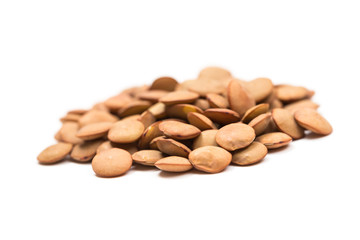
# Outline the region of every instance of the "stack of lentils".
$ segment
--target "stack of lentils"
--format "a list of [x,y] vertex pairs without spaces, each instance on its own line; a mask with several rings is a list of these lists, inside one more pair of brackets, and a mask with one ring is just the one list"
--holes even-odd
[[244,81],[233,77],[229,71],[218,67],[207,67],[201,71],[197,78],[180,83],[171,77],[162,77],[155,80],[151,86],[142,86],[126,89],[119,94],[94,105],[90,110],[71,110],[61,120],[62,126],[55,136],[58,143],[47,148],[37,157],[40,164],[53,164],[66,159],[81,162],[91,162],[93,170],[98,177],[113,177],[122,175],[132,168],[133,163],[157,168],[169,172],[184,172],[193,169],[209,173],[220,173],[231,163],[242,166],[251,165],[259,162],[273,149],[283,148],[294,140],[303,138],[308,131],[320,135],[328,135],[333,131],[328,121],[317,112],[319,105],[310,100],[315,92],[303,87],[283,84],[275,86],[269,78],[258,78],[251,81]]

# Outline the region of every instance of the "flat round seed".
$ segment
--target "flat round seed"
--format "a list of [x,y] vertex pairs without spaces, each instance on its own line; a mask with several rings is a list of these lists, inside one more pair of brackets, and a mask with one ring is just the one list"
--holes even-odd
[[157,150],[142,150],[133,154],[132,157],[133,161],[140,164],[150,166],[155,166],[155,164],[156,162],[164,157],[163,153]]
[[211,109],[207,109],[204,113],[204,115],[213,121],[217,123],[225,125],[228,124],[240,121],[240,117],[238,113],[234,111],[229,109],[215,108],[209,108]]
[[65,122],[61,128],[60,131],[60,137],[62,141],[67,143],[78,144],[82,142],[82,139],[78,138],[76,135],[79,129],[79,124],[75,122]]
[[166,105],[162,103],[157,103],[155,104],[148,109],[148,111],[152,114],[153,114],[156,119],[161,119],[166,117]]
[[109,140],[113,142],[120,143],[131,143],[136,141],[140,138],[144,131],[144,126],[140,121],[134,120],[123,120],[115,123],[109,131],[108,136]]
[[127,104],[123,107],[119,109],[118,114],[120,117],[124,117],[136,114],[140,114],[142,113],[149,108],[152,104],[150,101],[139,100],[135,100]]
[[194,139],[193,145],[193,149],[196,149],[205,146],[218,146],[217,142],[216,141],[216,135],[218,131],[219,130],[204,130],[206,131],[202,131],[200,135],[198,137]]
[[155,80],[154,81],[150,87],[150,90],[159,90],[170,91],[174,91],[178,83],[174,78],[168,77],[164,76],[166,77],[161,77]]
[[138,119],[141,123],[142,122],[146,130],[146,128],[147,128],[156,121],[156,117],[149,111],[146,111],[142,113]]
[[106,100],[104,103],[105,106],[112,111],[117,111],[124,106],[132,101],[133,101],[133,99],[130,95],[125,93],[121,93],[121,94],[114,96]]
[[132,165],[132,158],[129,152],[122,149],[115,148],[107,150],[101,152],[95,156],[92,162],[92,167],[97,176],[102,177],[114,177],[122,175],[130,169]]
[[319,105],[313,102],[313,101],[309,99],[305,99],[303,100],[297,101],[293,103],[287,105],[283,108],[289,111],[293,114],[298,110],[305,108],[310,108],[315,110],[318,109]]
[[217,173],[222,171],[230,164],[232,157],[232,155],[227,151],[222,148],[213,146],[205,146],[197,149],[196,149],[189,154],[189,159],[192,164],[196,169],[209,173]]
[[263,114],[262,114],[253,119],[248,125],[254,129],[256,136],[258,136],[262,134],[267,128],[271,120],[271,113],[265,113]]
[[192,125],[176,121],[163,121],[159,126],[159,130],[163,132],[165,136],[178,140],[181,140],[192,139],[198,136],[201,132],[199,129]]
[[263,144],[269,149],[274,149],[282,147],[289,144],[292,140],[292,138],[288,135],[284,133],[280,132],[271,132],[273,133],[268,133],[260,136],[256,138],[256,142],[257,141]]
[[260,102],[267,98],[272,92],[274,87],[272,82],[270,79],[266,78],[258,78],[244,84],[245,89],[249,92],[248,93],[255,99],[256,102]]
[[245,89],[240,83],[237,79],[232,79],[228,85],[227,90],[227,94],[230,107],[230,108],[236,112],[242,117],[245,112],[252,107],[255,106],[255,100]]
[[267,147],[263,144],[258,142],[254,142],[246,148],[235,151],[232,158],[232,163],[243,166],[250,165],[260,162],[267,154],[268,152]]
[[126,144],[122,144],[116,143],[109,141],[105,141],[98,147],[96,152],[97,154],[101,152],[102,151],[114,148],[119,148],[127,151],[131,154],[132,154],[138,151],[137,145],[134,143]]
[[305,98],[309,96],[309,90],[303,87],[302,87],[287,85],[276,86],[276,94],[278,99],[284,102],[297,101]]
[[104,141],[102,140],[94,140],[92,141],[87,141],[83,143],[75,145],[71,153],[71,158],[80,162],[87,162],[92,160],[96,153],[98,148]]
[[224,126],[220,129],[216,135],[216,141],[218,145],[229,151],[233,151],[239,149],[244,148],[248,146],[254,141],[255,137],[255,132],[253,128],[245,124],[241,123],[235,123]]
[[265,103],[263,103],[255,106],[246,111],[246,112],[243,117],[241,121],[245,123],[249,123],[252,120],[258,116],[267,112],[268,112],[269,108],[269,104]]
[[192,165],[188,159],[186,158],[175,156],[171,156],[169,157],[168,157],[161,159],[155,163],[155,166],[159,169],[163,171],[172,172],[185,172],[190,170],[193,168]]
[[159,101],[165,104],[166,105],[171,105],[185,103],[192,103],[200,96],[196,93],[187,91],[173,91],[175,92],[171,92],[160,98]]
[[66,113],[68,114],[60,119],[61,122],[72,121],[78,122],[78,121],[81,117],[83,115],[71,113]]
[[84,140],[91,140],[99,138],[106,136],[107,133],[112,126],[114,124],[111,122],[98,122],[100,123],[95,123],[89,124],[83,127],[77,132],[76,136]]
[[217,80],[222,80],[227,79],[231,77],[231,73],[227,70],[219,67],[207,67],[202,70],[201,70],[199,74],[199,78],[209,78]]
[[218,94],[210,93],[206,95],[206,97],[208,101],[211,108],[228,108],[229,106],[228,100],[224,97]]
[[186,104],[179,104],[168,107],[166,110],[166,115],[169,117],[182,119],[187,120],[187,117],[188,113],[192,112],[203,113],[203,111],[199,108],[194,105]]
[[299,139],[303,137],[304,137],[304,129],[296,123],[294,116],[287,110],[278,108],[272,110],[272,117],[274,121],[274,122],[279,130],[287,134],[293,138],[294,139]]
[[327,135],[331,134],[333,130],[332,127],[328,121],[314,109],[306,108],[302,108],[304,109],[297,110],[294,115],[295,118],[298,124],[308,130],[320,135]]
[[157,145],[160,151],[166,154],[175,156],[188,157],[188,156],[191,151],[187,146],[175,140],[171,139],[160,139],[157,141]]
[[99,122],[114,122],[118,121],[118,118],[111,114],[105,111],[96,110],[92,110],[83,115],[82,116],[79,120],[80,127],[82,127],[89,124]]
[[208,101],[204,99],[197,99],[194,104],[197,107],[204,111],[210,108],[210,105]]
[[138,145],[140,149],[144,149],[149,148],[149,145],[151,141],[157,137],[163,136],[163,134],[161,130],[160,131],[159,126],[162,121],[158,121],[149,126],[143,133],[140,138],[139,141]]
[[58,143],[48,147],[39,154],[37,158],[40,164],[52,164],[58,162],[62,160],[71,152],[73,145],[70,143]]
[[213,129],[216,128],[211,120],[202,114],[194,112],[189,112],[191,113],[188,113],[187,117],[190,124],[196,127],[202,131],[209,129]]
[[153,102],[158,102],[159,99],[164,96],[168,94],[169,93],[168,91],[160,90],[148,90],[150,91],[142,92],[136,96],[142,100],[147,100]]

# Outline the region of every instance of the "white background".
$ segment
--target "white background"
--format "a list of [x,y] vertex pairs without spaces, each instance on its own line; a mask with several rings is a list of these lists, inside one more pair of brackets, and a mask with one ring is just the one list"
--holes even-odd
[[[359,101],[360,33],[359,1],[121,1],[9,1],[0,1],[0,52],[1,156],[0,239],[278,239],[360,239],[360,201],[359,192],[360,174],[359,141]],[[196,77],[199,70],[207,65],[218,65],[227,68],[237,77],[250,80],[262,76],[269,77],[276,83],[286,83],[305,86],[316,91],[315,101],[321,105],[319,110],[333,125],[334,133],[328,137],[295,141],[285,150],[268,155],[262,163],[249,167],[228,167],[223,173],[214,175],[191,173],[177,175],[165,174],[151,168],[138,168],[119,178],[103,179],[95,176],[90,165],[67,162],[52,166],[38,166],[36,157],[41,150],[54,142],[53,135],[60,126],[59,118],[72,108],[86,108],[119,92],[125,87],[151,83],[157,76],[170,75],[181,81]]]

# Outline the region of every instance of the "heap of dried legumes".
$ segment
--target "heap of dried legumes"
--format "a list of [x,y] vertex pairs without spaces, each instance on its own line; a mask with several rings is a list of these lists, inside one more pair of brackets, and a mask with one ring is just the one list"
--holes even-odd
[[80,162],[92,162],[92,168],[98,177],[113,177],[122,175],[130,169],[133,163],[155,167],[163,171],[174,172],[185,172],[193,168],[209,173],[219,173],[231,163],[242,166],[254,164],[261,161],[271,149],[282,148],[294,140],[303,138],[307,130],[319,135],[329,135],[332,131],[332,126],[317,111],[319,105],[310,100],[315,92],[302,87],[287,85],[274,85],[269,78],[258,78],[251,81],[244,81],[233,77],[229,71],[218,67],[209,67],[202,70],[196,79],[179,83],[172,77],[162,77],[155,80],[151,86],[143,86],[127,89],[103,102],[95,104],[90,110],[71,110],[61,120],[62,126],[55,136],[58,143],[47,148],[38,156],[38,161],[43,164],[52,164],[68,158]]

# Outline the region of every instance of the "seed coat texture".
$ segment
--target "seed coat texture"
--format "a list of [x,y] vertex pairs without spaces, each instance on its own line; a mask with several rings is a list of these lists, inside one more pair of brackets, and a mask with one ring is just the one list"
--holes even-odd
[[160,139],[157,141],[157,145],[160,151],[166,154],[175,156],[188,157],[188,156],[191,151],[187,146],[182,143],[172,139]]
[[140,150],[142,151],[135,152],[132,156],[133,161],[140,164],[148,166],[154,166],[156,162],[164,157],[163,153],[157,150]]
[[106,135],[110,128],[112,127],[113,123],[111,122],[101,122],[97,123],[94,123],[86,125],[79,130],[76,135],[77,137],[82,139],[85,140],[91,140],[95,139],[100,138]]
[[292,140],[292,138],[288,135],[284,133],[280,132],[271,132],[273,133],[268,133],[260,136],[256,138],[256,142],[257,141],[263,144],[269,149],[274,149],[282,147],[288,145]]
[[164,134],[164,135],[170,138],[172,138],[176,140],[181,140],[192,139],[198,136],[201,132],[199,129],[192,125],[176,121],[163,121],[159,126],[160,132],[161,130]]
[[300,125],[306,129],[320,135],[327,135],[331,134],[333,130],[332,127],[328,121],[320,114],[315,110],[314,109],[306,108],[302,108],[304,109],[297,110],[294,115],[295,119],[299,125]]
[[255,136],[255,132],[253,128],[245,124],[241,123],[235,123],[224,126],[220,129],[219,130],[216,135],[216,141],[218,145],[229,151],[233,151],[239,149],[244,148],[251,144],[254,140],[256,135]]
[[255,141],[250,145],[247,148],[238,150],[233,153],[232,163],[243,166],[251,165],[259,162],[266,156],[268,152],[267,148],[264,144]]
[[191,170],[193,167],[189,160],[187,158],[175,156],[172,156],[168,157],[161,159],[155,163],[155,166],[159,169],[163,171],[170,172],[185,172]]
[[213,122],[208,118],[204,115],[199,113],[191,112],[189,114],[188,112],[187,118],[190,124],[196,127],[200,130],[202,131],[216,128]]
[[51,164],[56,163],[62,160],[71,152],[73,145],[70,143],[63,143],[61,142],[50,146],[45,149],[39,154],[37,158],[40,164]]
[[118,143],[131,143],[136,141],[140,138],[144,131],[144,126],[141,121],[133,120],[123,120],[116,122],[111,128],[108,133],[108,139],[112,141]]
[[115,148],[110,149],[101,152],[95,156],[92,162],[92,167],[97,176],[102,177],[113,177],[120,176],[127,172],[131,168],[132,164],[132,158],[129,152],[125,151],[126,150]]
[[190,153],[189,158],[190,161],[195,168],[201,171],[203,171],[209,173],[217,173],[222,171],[230,164],[232,157],[232,156],[229,152],[222,148],[213,146],[205,146],[197,149],[196,149]]

